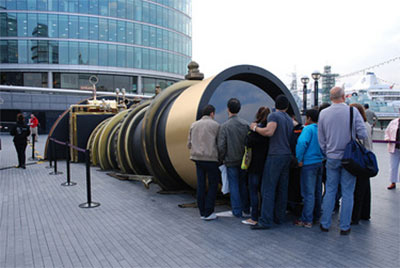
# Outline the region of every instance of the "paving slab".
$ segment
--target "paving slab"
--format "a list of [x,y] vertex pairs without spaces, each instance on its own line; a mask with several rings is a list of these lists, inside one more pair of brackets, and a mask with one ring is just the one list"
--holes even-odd
[[[329,233],[322,233],[316,225],[310,229],[295,227],[290,221],[294,218],[288,214],[287,222],[269,230],[253,231],[235,218],[221,218],[209,222],[201,221],[197,208],[179,208],[179,204],[195,202],[192,194],[176,194],[172,195],[158,194],[160,188],[153,183],[147,191],[140,182],[122,181],[111,177],[97,167],[92,167],[92,200],[101,203],[100,207],[89,209],[78,208],[79,204],[86,202],[85,164],[71,164],[71,180],[77,182],[77,186],[65,187],[59,185],[66,181],[65,162],[61,161],[58,166],[63,175],[49,175],[48,163],[35,164],[31,161],[26,170],[14,168],[18,160],[10,135],[0,135],[2,146],[0,153],[0,267],[278,267],[400,267],[400,189],[389,191],[385,188],[389,183],[389,157],[384,144],[374,144],[380,167],[380,174],[371,180],[372,194],[372,220],[353,227],[350,236],[339,235],[338,215],[334,215],[332,226]],[[37,148],[37,155],[42,155],[46,137],[41,134]],[[216,211],[228,210],[228,206],[217,206]],[[28,145],[27,156],[31,152]]]

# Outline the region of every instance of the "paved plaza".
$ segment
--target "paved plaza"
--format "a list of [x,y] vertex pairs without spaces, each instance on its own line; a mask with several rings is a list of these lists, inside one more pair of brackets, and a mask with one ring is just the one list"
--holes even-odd
[[[85,164],[71,164],[72,181],[77,182],[76,186],[66,187],[60,185],[66,181],[64,161],[58,163],[63,175],[49,175],[48,162],[28,165],[26,170],[14,168],[18,160],[10,135],[1,135],[2,149],[0,153],[0,267],[400,267],[400,189],[388,191],[389,158],[385,144],[374,144],[380,166],[380,174],[372,180],[372,218],[370,222],[361,221],[360,225],[352,227],[350,236],[339,235],[338,218],[335,214],[332,226],[328,233],[322,233],[316,224],[310,229],[293,226],[292,217],[288,215],[286,223],[268,230],[252,230],[235,218],[220,218],[209,222],[201,221],[197,208],[181,208],[177,205],[196,201],[191,194],[178,194],[168,195],[156,193],[161,189],[153,183],[147,191],[142,183],[118,180],[109,176],[97,167],[92,167],[92,200],[101,203],[100,207],[89,209],[78,208],[79,204],[86,202]],[[38,153],[42,155],[46,136],[39,136]],[[228,206],[217,206],[216,211],[228,210]],[[28,145],[27,158],[32,154]]]

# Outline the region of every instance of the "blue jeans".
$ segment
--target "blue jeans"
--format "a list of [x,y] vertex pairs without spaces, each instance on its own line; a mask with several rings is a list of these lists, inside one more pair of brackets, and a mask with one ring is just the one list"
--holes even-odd
[[[281,223],[284,221],[287,204],[288,192],[289,169],[291,160],[291,155],[268,155],[264,168],[262,179],[262,188],[261,186],[262,197],[261,216],[259,222],[260,225],[267,227],[271,227],[274,219],[276,223]],[[275,194],[277,194],[276,199]]]
[[249,173],[248,176],[248,185],[250,198],[251,210],[251,219],[254,221],[258,221],[259,215],[259,200],[260,180],[260,174],[253,173]]
[[246,171],[242,170],[239,165],[235,167],[227,167],[227,176],[229,184],[230,197],[233,215],[237,217],[242,217],[242,212],[246,213],[250,212],[248,197],[248,193],[246,185]]
[[340,213],[340,230],[348,230],[350,227],[353,205],[354,192],[356,181],[356,177],[352,175],[348,172],[342,167],[340,159],[329,159],[328,157],[326,165],[327,172],[326,191],[323,201],[322,208],[321,226],[325,228],[329,228],[331,224],[331,220],[332,214],[335,204],[337,190],[339,185],[341,186],[342,197],[342,201]]
[[304,207],[303,208],[301,220],[304,222],[311,223],[315,220],[319,220],[321,211],[322,189],[322,162],[313,164],[306,165],[301,168],[301,174],[300,178],[301,186],[301,194],[303,198]]
[[[214,212],[214,208],[220,173],[217,162],[205,161],[195,161],[196,165],[197,181],[197,203],[201,216],[207,217]],[[206,176],[208,180],[208,191],[206,194]]]

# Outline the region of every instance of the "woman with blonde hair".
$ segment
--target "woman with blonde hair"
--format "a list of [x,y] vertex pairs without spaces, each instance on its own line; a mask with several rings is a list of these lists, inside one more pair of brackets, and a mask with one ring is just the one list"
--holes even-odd
[[[356,180],[356,184],[354,194],[354,202],[352,216],[352,220],[351,225],[357,225],[360,219],[363,220],[370,220],[371,202],[371,196],[370,179],[369,177],[357,176]],[[354,103],[349,106],[357,108],[361,115],[364,121],[367,132],[367,138],[360,140],[361,144],[363,144],[365,148],[371,151],[372,149],[371,125],[367,121],[367,119],[364,107],[358,103]]]

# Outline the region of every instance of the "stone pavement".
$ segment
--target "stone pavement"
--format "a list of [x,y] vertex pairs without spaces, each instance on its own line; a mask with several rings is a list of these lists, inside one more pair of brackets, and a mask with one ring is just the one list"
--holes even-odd
[[[245,226],[237,218],[219,218],[215,221],[206,222],[201,220],[196,208],[179,208],[178,204],[194,202],[194,198],[189,194],[161,195],[157,193],[159,186],[152,184],[148,191],[141,183],[116,180],[95,167],[91,168],[93,201],[100,202],[102,206],[91,209],[82,209],[77,206],[86,201],[85,168],[83,164],[71,164],[72,181],[78,182],[76,186],[64,187],[59,184],[66,181],[65,162],[58,163],[63,175],[49,175],[50,170],[45,168],[48,163],[28,165],[26,170],[6,167],[15,165],[17,160],[11,137],[7,135],[0,135],[3,147],[0,153],[0,267],[278,267],[400,267],[400,189],[387,191],[389,160],[385,145],[375,144],[375,150],[378,156],[381,171],[377,177],[372,179],[372,220],[353,227],[350,236],[340,236],[336,214],[330,232],[322,233],[316,225],[309,229],[292,226],[290,215],[287,222],[270,230],[254,231]],[[39,152],[43,151],[45,136],[40,136]],[[216,211],[228,210],[227,206],[217,206]],[[31,155],[29,146],[26,155]]]

